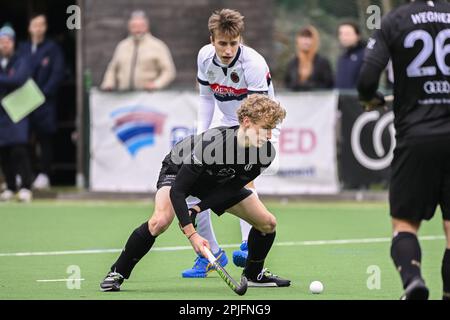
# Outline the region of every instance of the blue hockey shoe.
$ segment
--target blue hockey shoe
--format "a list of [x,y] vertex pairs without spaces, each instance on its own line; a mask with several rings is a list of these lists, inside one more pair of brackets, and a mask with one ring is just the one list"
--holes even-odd
[[[195,260],[194,266],[190,269],[185,270],[181,273],[183,278],[203,278],[207,277],[208,273],[214,270],[214,268],[207,259],[199,255]],[[220,249],[218,253],[213,255],[218,259],[219,264],[224,267],[228,264],[228,259],[224,250]]]
[[248,254],[248,246],[247,241],[243,241],[240,246],[240,250],[237,250],[233,252],[233,262],[236,266],[241,267],[245,267],[246,262]]

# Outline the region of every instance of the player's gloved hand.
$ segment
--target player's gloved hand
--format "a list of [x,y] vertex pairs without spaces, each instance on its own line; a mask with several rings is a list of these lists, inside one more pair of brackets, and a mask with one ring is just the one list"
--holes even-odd
[[[196,209],[199,207],[193,207],[188,210],[190,219],[191,219],[191,222],[194,228],[196,229],[197,225],[196,224],[196,219],[197,215],[199,212],[200,211]],[[179,223],[178,224],[180,229],[184,234],[185,232],[181,224]]]
[[197,228],[196,219],[197,216],[199,212],[195,207],[189,209],[189,213],[191,220],[192,223],[195,229]]
[[387,110],[386,102],[383,94],[377,91],[375,95],[370,101],[366,101],[360,100],[360,102],[362,105],[365,111],[372,111],[381,108],[385,108],[383,109]]

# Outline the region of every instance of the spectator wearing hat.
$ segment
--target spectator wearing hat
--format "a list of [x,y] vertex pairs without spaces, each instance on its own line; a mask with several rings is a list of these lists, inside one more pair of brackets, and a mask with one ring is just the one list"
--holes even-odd
[[149,90],[151,91],[165,88],[174,80],[176,72],[171,54],[166,44],[152,35],[149,30],[149,21],[143,11],[135,11],[132,14],[128,23],[129,37],[121,41],[116,48],[112,59],[107,68],[101,87],[104,90]]
[[[5,178],[7,187],[0,195],[0,201],[7,201],[12,200],[17,192],[17,200],[24,202],[28,202],[32,200],[31,184],[31,167],[28,152],[28,147],[29,119],[25,118],[16,124],[13,122],[5,111],[2,106],[0,109],[0,161]],[[22,86],[30,76],[30,67],[27,59],[21,56],[15,52],[15,32],[10,26],[6,25],[0,29],[0,100],[7,95]],[[16,182],[17,174],[21,179],[21,188],[19,191]]]

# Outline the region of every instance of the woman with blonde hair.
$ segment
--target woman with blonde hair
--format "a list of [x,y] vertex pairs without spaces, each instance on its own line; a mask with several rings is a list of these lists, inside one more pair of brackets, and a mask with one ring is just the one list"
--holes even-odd
[[302,28],[297,32],[296,41],[296,56],[289,62],[285,77],[285,86],[290,89],[296,91],[304,91],[318,89],[329,89],[333,87],[333,76],[330,64],[328,60],[317,53],[320,45],[320,39],[319,34],[316,28],[312,26],[307,26]]

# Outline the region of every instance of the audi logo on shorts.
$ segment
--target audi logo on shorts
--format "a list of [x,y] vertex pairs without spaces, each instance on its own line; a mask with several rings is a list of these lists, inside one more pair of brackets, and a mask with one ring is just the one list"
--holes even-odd
[[[351,135],[351,144],[354,156],[361,165],[371,170],[382,170],[390,166],[393,156],[393,151],[395,147],[395,131],[393,123],[394,119],[394,115],[392,111],[387,113],[382,116],[378,110],[361,114],[354,124]],[[368,156],[364,151],[361,145],[361,133],[366,126],[372,122],[376,122],[372,136],[373,145],[376,155],[380,158],[374,159]],[[383,145],[382,140],[383,132],[388,128],[389,131],[391,142],[390,150],[386,152]]]
[[450,83],[447,81],[427,81],[424,85],[424,91],[428,94],[446,94],[450,93]]

